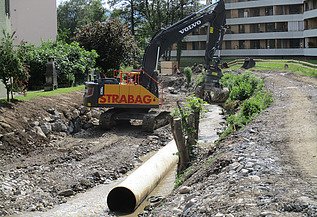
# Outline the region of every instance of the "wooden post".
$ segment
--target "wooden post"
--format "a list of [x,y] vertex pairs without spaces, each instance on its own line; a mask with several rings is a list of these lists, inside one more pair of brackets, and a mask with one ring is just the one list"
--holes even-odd
[[200,112],[198,111],[194,111],[194,118],[195,124],[194,122],[195,135],[195,139],[198,140],[199,126],[200,116]]
[[188,136],[187,140],[189,148],[191,153],[192,149],[196,144],[196,138],[195,131],[196,133],[195,124],[195,118],[194,113],[191,113],[188,117],[188,127],[187,125],[188,129],[187,128],[188,132],[187,131]]
[[184,132],[183,134],[181,119],[179,118],[175,119],[174,118],[172,122],[171,120],[171,126],[174,139],[175,140],[179,155],[179,161],[177,170],[179,174],[182,171],[187,168],[187,166],[190,161],[188,148],[185,141]]

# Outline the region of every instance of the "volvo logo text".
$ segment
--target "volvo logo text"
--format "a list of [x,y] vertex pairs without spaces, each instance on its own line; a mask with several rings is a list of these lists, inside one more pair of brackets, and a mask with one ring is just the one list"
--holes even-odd
[[192,29],[196,27],[197,26],[199,26],[202,22],[199,20],[194,23],[186,27],[179,31],[182,35],[183,34],[186,32],[187,32]]

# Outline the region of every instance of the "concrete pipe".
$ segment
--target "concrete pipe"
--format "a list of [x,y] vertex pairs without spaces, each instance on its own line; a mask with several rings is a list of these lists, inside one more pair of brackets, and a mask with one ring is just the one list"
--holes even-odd
[[107,202],[108,206],[111,211],[127,213],[132,213],[141,203],[153,190],[172,167],[176,165],[178,161],[177,148],[174,140],[173,140],[160,150],[152,157],[130,175],[121,183],[110,191],[107,198]]

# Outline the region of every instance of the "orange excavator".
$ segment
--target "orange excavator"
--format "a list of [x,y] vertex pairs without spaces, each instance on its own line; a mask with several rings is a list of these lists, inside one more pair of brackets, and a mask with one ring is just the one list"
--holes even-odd
[[113,78],[102,78],[95,82],[86,82],[84,98],[84,105],[90,107],[103,107],[110,108],[100,115],[100,124],[103,128],[110,129],[119,121],[129,121],[132,119],[142,120],[142,128],[146,131],[151,131],[168,123],[169,119],[169,112],[156,111],[160,106],[162,101],[159,97],[158,67],[159,59],[166,51],[170,47],[175,43],[181,40],[190,33],[208,23],[208,33],[205,56],[205,68],[207,72],[206,76],[205,85],[206,91],[219,86],[219,80],[222,74],[218,66],[220,58],[220,55],[214,60],[215,51],[220,50],[225,30],[225,5],[223,0],[219,0],[218,2],[208,5],[200,10],[188,16],[174,24],[158,32],[151,40],[145,52],[141,69],[130,72],[115,71]]

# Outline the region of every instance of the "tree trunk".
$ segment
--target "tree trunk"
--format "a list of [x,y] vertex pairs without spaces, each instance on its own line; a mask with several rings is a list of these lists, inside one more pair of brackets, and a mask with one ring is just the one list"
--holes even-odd
[[134,0],[132,0],[130,1],[131,9],[131,31],[132,35],[135,35],[135,28],[134,13]]
[[7,102],[11,101],[10,100],[10,91],[8,87],[6,87],[7,89]]
[[178,167],[177,169],[178,173],[182,172],[185,168],[186,169],[190,161],[189,152],[188,148],[186,144],[184,135],[183,133],[181,119],[179,118],[175,119],[174,118],[172,122],[171,120],[171,126],[174,139],[176,143],[177,149],[178,147],[179,159]]

